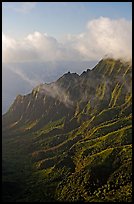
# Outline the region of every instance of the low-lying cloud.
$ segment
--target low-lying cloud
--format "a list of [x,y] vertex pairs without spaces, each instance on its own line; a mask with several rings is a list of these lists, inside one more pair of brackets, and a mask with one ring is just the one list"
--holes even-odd
[[112,19],[104,17],[100,17],[100,18],[92,20],[87,23],[86,31],[82,33],[75,35],[66,35],[62,41],[59,41],[45,33],[35,32],[29,35],[23,39],[19,41],[11,38],[3,33],[2,36],[2,60],[7,63],[14,62],[40,61],[60,61],[78,60],[82,61],[87,60],[99,60],[106,55],[110,57],[119,58],[131,59],[132,55],[132,22],[125,19]]
[[[69,107],[73,106],[73,101],[71,100],[69,95],[66,90],[58,85],[54,84],[56,83],[52,83],[50,84],[43,84],[39,86],[39,90],[40,94],[48,95],[49,96],[58,100],[64,104],[65,106]],[[37,87],[36,88],[37,90]]]

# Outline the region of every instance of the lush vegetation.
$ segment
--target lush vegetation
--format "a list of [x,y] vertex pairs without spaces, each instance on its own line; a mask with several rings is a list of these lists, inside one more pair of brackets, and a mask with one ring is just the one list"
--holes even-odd
[[[132,90],[131,83],[132,67],[129,62],[121,62],[120,60],[104,59],[99,62],[93,70],[88,70],[80,76],[76,74],[67,73],[56,82],[47,86],[55,86],[55,92],[58,94],[53,96],[42,91],[43,84],[34,89],[31,94],[24,96],[18,96],[9,110],[3,117],[2,153],[3,189],[3,201],[10,202],[39,202],[74,201],[97,202],[132,202]],[[59,98],[59,90],[62,91]]]

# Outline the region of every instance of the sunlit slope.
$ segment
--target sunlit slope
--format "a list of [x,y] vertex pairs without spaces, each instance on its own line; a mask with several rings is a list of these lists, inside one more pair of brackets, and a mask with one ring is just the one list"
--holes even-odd
[[[55,82],[48,84],[42,84],[34,89],[31,94],[24,96],[18,96],[9,110],[3,117],[3,162],[4,182],[9,189],[9,191],[4,190],[4,200],[12,199],[14,201],[79,201],[100,202],[104,201],[125,202],[130,202],[132,198],[131,176],[132,172],[131,165],[132,161],[132,66],[130,62],[123,62],[119,60],[107,59],[103,59],[98,63],[94,69],[85,71],[80,75],[68,73],[64,75]],[[10,192],[10,186],[13,181],[20,184],[22,193],[18,192],[15,196],[14,192]],[[25,167],[22,172],[22,166]],[[8,168],[11,173],[7,172]],[[29,177],[30,171],[32,173]]]

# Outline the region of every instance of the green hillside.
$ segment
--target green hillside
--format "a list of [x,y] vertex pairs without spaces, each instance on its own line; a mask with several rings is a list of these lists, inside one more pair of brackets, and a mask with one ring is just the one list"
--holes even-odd
[[30,94],[24,96],[18,95],[7,113],[2,117],[2,170],[3,194],[3,201],[10,202],[49,202],[64,201],[105,202],[132,202],[132,66],[130,62],[125,62],[108,58],[109,59],[103,59],[91,70],[84,71],[80,76],[75,73],[67,73],[56,81],[50,84],[42,84],[35,88]]

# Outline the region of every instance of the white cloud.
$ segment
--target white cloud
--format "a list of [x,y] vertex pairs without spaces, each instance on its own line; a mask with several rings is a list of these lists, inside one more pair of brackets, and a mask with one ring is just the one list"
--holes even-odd
[[114,20],[110,20],[109,18],[99,17],[101,18],[92,21],[88,23],[87,28],[88,26],[88,33],[87,31],[88,37],[88,45],[86,42],[86,48],[91,42],[90,38],[94,44],[94,46],[92,43],[92,47],[96,50],[98,49],[99,52],[105,54],[111,55],[114,57],[132,57],[132,22],[124,19]]
[[69,95],[65,90],[66,89],[62,88],[59,86],[53,83],[52,83],[48,85],[46,84],[42,84],[40,87],[40,92],[41,94],[45,94],[51,96],[53,98],[57,98],[60,102],[64,103],[67,107],[69,106],[73,106],[73,101],[71,101]]
[[26,38],[21,41],[15,41],[15,39],[12,39],[4,34],[3,32],[2,37],[2,55],[3,53],[2,58],[3,62],[9,62],[7,63],[13,62],[17,62],[36,61],[54,61],[67,60],[71,60],[75,59],[79,56],[79,52],[67,46],[65,46],[54,38],[47,35],[46,33],[44,34],[37,32],[32,33],[34,34],[29,34]]
[[18,41],[12,38],[11,38],[3,33],[2,34],[2,61],[7,63],[14,62],[32,61],[34,61],[34,59],[37,59],[38,55],[38,54],[34,48],[35,47],[31,44],[33,43],[26,42],[28,41],[24,39],[22,41]]
[[104,17],[100,17],[100,18],[89,21],[87,25],[87,29],[85,33],[82,33],[78,35],[72,35],[74,36],[68,35],[67,37],[67,41],[69,45],[76,49],[80,53],[83,58],[84,59],[88,59],[97,60],[105,56],[106,55],[116,58],[124,58],[131,59],[132,57],[132,22],[124,19],[111,20],[111,19]]
[[15,62],[38,61],[44,61],[79,60],[83,61],[86,60],[98,60],[106,55],[111,56],[117,58],[127,58],[127,59],[132,57],[132,22],[124,19],[120,19],[114,20],[104,17],[100,17],[100,18],[92,20],[88,22],[86,32],[75,35],[67,35],[62,42],[58,42],[55,38],[43,33],[37,32],[30,34],[25,38],[20,41],[11,38],[3,33],[2,36],[2,58],[3,62]]

